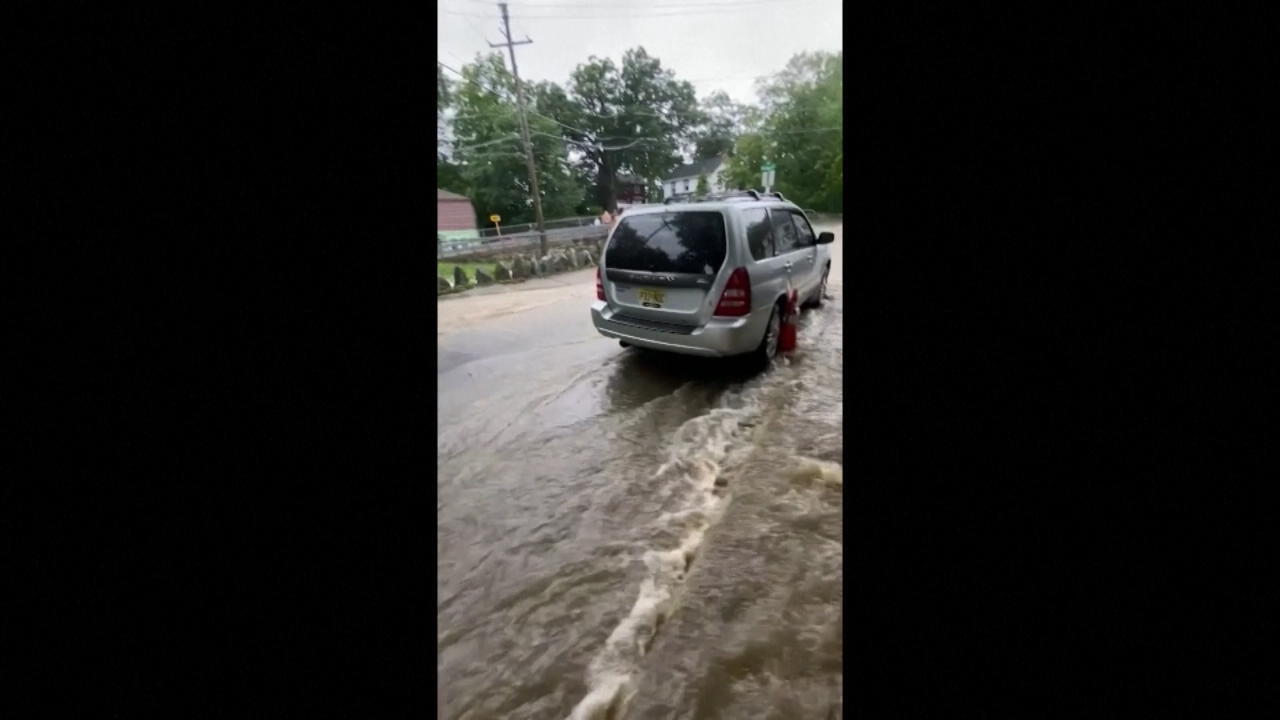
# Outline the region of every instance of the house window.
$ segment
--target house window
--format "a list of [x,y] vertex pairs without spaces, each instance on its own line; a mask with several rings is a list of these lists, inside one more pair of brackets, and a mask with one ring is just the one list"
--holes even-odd
[[690,181],[686,180],[684,184],[684,190],[687,192],[691,190]]

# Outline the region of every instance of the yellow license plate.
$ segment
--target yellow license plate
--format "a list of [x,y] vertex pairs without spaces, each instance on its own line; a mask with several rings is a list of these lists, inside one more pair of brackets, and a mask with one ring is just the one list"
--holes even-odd
[[660,305],[664,302],[665,292],[661,290],[644,288],[637,289],[638,298],[642,304],[649,304]]

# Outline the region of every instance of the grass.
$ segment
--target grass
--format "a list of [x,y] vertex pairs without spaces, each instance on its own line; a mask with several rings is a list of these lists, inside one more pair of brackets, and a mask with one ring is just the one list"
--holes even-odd
[[471,282],[475,282],[475,272],[477,268],[482,268],[492,276],[495,274],[496,263],[463,263],[437,262],[437,268],[438,275],[452,280],[454,277],[454,267],[461,267]]

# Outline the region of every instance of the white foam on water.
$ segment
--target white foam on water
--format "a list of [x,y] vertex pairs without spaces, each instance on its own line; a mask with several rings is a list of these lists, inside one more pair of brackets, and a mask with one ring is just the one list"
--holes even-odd
[[821,484],[836,486],[843,486],[843,469],[840,464],[813,458],[799,457],[800,463],[793,477],[800,479],[808,479]]
[[716,492],[716,482],[723,470],[722,464],[735,440],[744,433],[742,423],[756,413],[755,390],[746,393],[735,393],[721,400],[720,407],[684,423],[674,434],[673,447],[666,462],[662,463],[653,475],[665,496],[679,508],[661,514],[654,523],[657,529],[687,526],[676,548],[647,550],[642,557],[647,571],[631,610],[613,631],[589,666],[587,675],[588,693],[571,712],[568,720],[600,720],[613,709],[622,709],[635,693],[634,677],[661,624],[670,616],[692,561],[710,529],[717,523],[728,498]]

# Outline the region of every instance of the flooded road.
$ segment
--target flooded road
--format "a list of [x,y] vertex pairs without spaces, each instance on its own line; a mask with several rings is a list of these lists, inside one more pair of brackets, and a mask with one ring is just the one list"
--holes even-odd
[[840,226],[823,226],[837,233],[827,301],[801,316],[798,351],[758,375],[721,362],[627,350],[595,333],[587,308],[594,296],[594,269],[439,303],[437,639],[438,711],[441,718],[839,718],[842,705],[842,291]]

